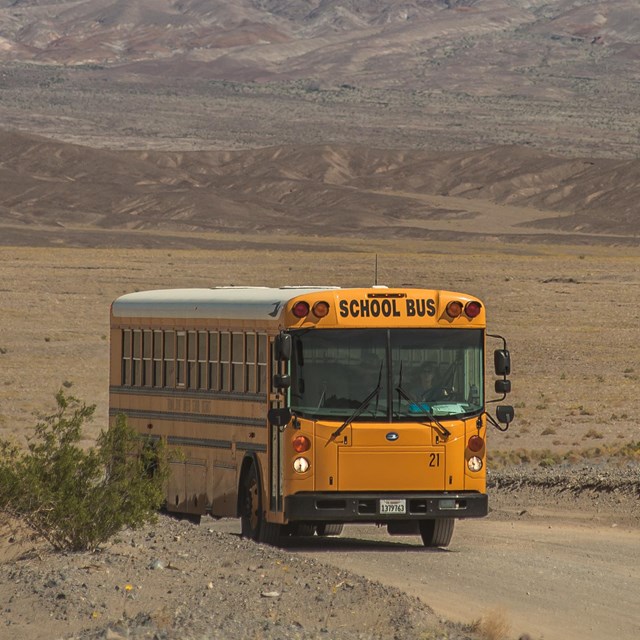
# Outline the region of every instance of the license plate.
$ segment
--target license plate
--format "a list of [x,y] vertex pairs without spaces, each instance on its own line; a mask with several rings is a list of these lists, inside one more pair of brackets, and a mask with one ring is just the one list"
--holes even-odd
[[402,499],[381,499],[379,503],[379,514],[406,514],[406,500]]

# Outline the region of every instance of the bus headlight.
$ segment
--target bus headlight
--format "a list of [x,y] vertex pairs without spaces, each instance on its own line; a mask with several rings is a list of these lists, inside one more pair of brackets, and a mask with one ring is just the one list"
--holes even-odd
[[469,470],[473,472],[477,472],[481,470],[483,466],[482,459],[476,456],[474,456],[469,459],[467,463]]
[[303,457],[299,457],[294,460],[293,464],[294,470],[298,473],[305,473],[309,468],[309,461]]

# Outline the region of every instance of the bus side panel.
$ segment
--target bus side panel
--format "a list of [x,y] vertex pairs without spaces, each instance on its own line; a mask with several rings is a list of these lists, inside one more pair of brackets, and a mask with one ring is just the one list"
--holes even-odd
[[238,464],[220,460],[213,460],[209,495],[211,496],[211,514],[217,517],[237,517],[237,509],[239,473]]
[[207,502],[206,489],[207,467],[206,460],[192,458],[184,461],[170,461],[170,476],[168,482],[166,494],[167,498],[167,510],[183,513],[205,514]]

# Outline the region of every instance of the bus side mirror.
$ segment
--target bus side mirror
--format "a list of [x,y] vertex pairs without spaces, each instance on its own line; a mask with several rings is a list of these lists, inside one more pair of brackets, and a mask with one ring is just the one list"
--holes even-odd
[[501,380],[495,380],[495,391],[496,393],[505,395],[511,392],[511,381],[506,379]]
[[498,349],[494,351],[494,361],[495,371],[496,375],[502,375],[506,376],[510,374],[510,352],[506,349]]
[[291,385],[291,378],[289,374],[274,374],[273,379],[273,386],[278,389],[288,389]]
[[275,338],[274,343],[275,359],[282,361],[288,361],[291,359],[292,351],[292,342],[291,335],[287,333],[280,333]]
[[290,422],[292,415],[290,408],[273,408],[268,411],[268,417],[269,423],[273,426],[281,428],[286,426]]
[[513,421],[514,417],[514,410],[513,406],[507,405],[498,405],[496,408],[496,417],[498,421],[503,424],[509,425]]

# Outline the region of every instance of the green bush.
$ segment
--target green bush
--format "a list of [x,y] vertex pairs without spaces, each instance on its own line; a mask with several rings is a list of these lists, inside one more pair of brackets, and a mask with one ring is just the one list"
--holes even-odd
[[88,406],[61,390],[56,394],[57,410],[39,421],[26,450],[6,441],[0,441],[0,511],[18,518],[59,550],[77,551],[94,549],[125,527],[135,528],[154,519],[163,499],[163,485],[167,475],[167,463],[159,441],[143,441],[127,424],[125,416],[119,415],[113,425],[99,435],[96,446],[85,450],[79,446],[82,426],[93,417],[96,405]]

